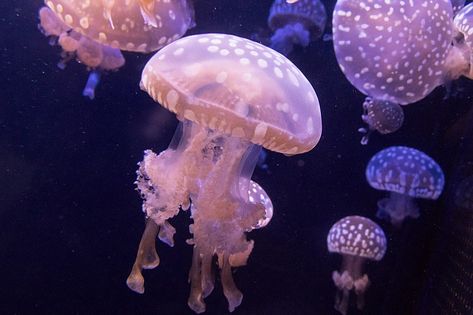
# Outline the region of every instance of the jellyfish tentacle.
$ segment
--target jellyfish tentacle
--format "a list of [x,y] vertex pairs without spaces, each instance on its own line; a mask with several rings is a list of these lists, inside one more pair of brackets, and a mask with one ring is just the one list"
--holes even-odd
[[228,308],[231,313],[241,304],[243,298],[243,294],[241,292],[236,286],[234,282],[232,274],[231,267],[229,260],[228,254],[220,254],[219,257],[219,263],[221,271],[221,278],[224,294],[229,304]]
[[292,24],[288,24],[281,28],[277,29],[271,38],[271,42],[270,47],[278,51],[284,55],[289,55],[292,51],[295,45],[299,45],[305,47],[309,46],[310,40],[310,32],[305,28],[303,24],[299,23]]
[[189,280],[191,288],[188,300],[188,306],[195,312],[199,314],[205,312],[206,306],[203,300],[203,293],[201,277],[201,264],[202,260],[200,252],[197,246],[195,244],[193,250],[192,264],[189,273]]
[[159,230],[159,226],[151,219],[147,219],[145,229],[141,238],[138,250],[136,257],[135,262],[129,275],[126,282],[128,287],[135,292],[143,294],[144,292],[144,279],[142,273],[141,274],[142,269],[152,269],[158,266],[160,262],[159,256],[156,251],[155,242],[156,236]]
[[94,70],[89,73],[89,76],[85,87],[83,91],[83,96],[88,97],[92,101],[95,97],[95,90],[100,81],[101,74],[98,70]]
[[354,290],[357,297],[357,307],[360,311],[364,308],[365,302],[364,294],[370,285],[370,282],[368,277],[365,273],[361,278],[356,279],[353,284],[354,286]]

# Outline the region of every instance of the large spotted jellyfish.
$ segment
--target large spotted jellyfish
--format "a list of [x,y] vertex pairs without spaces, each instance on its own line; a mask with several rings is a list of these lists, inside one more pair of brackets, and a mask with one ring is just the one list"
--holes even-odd
[[274,32],[272,37],[270,46],[281,53],[287,55],[291,53],[294,45],[300,45],[304,47],[308,46],[311,40],[315,40],[321,37],[324,31],[327,18],[325,8],[320,0],[303,0],[297,1],[275,0],[271,6],[268,21],[268,25]]
[[[467,62],[469,66],[466,76],[470,78],[473,78],[473,15],[473,3],[471,3],[466,6],[462,8],[454,18],[454,25],[457,32],[454,42],[454,46],[461,54]],[[464,65],[461,62],[460,66]]]
[[[204,299],[214,289],[213,262],[216,255],[223,291],[229,303],[229,311],[233,311],[242,301],[242,294],[234,283],[231,268],[244,265],[253,248],[253,242],[246,239],[245,232],[265,225],[273,210],[262,190],[251,186],[250,181],[261,147],[288,155],[303,153],[313,149],[321,137],[321,117],[319,103],[313,87],[297,67],[281,54],[267,47],[243,38],[224,34],[202,34],[183,38],[167,46],[154,55],[143,70],[141,86],[154,100],[175,114],[180,121],[180,126],[169,148],[158,155],[147,150],[138,170],[137,185],[143,199],[143,210],[148,218],[134,267],[126,282],[132,290],[143,293],[145,283],[140,269],[157,267],[158,263],[154,242],[155,235],[168,244],[173,244],[172,237],[176,230],[167,222],[181,210],[190,209],[193,224],[189,228],[194,237],[187,242],[193,246],[193,257],[189,277],[191,285],[188,306],[197,313],[205,311]],[[255,190],[262,193],[252,195]]]
[[101,70],[114,70],[123,66],[125,62],[120,50],[144,53],[148,53],[159,49],[182,36],[193,24],[193,10],[188,0],[165,1],[149,0],[116,0],[112,1],[68,0],[45,0],[47,6],[40,8],[40,27],[44,34],[52,39],[51,43],[57,42],[62,48],[62,59],[57,66],[63,69],[68,61],[75,58],[92,70],[83,93],[87,97],[93,99],[95,95],[95,87],[99,83]]
[[[340,68],[350,82],[360,91],[375,101],[381,101],[404,105],[416,102],[423,98],[439,85],[463,75],[469,76],[469,59],[466,60],[464,51],[452,43],[454,35],[452,3],[448,0],[429,0],[409,1],[387,0],[359,1],[353,0],[338,0],[333,15],[333,35],[335,52]],[[462,5],[459,0],[454,3],[456,11]]]
[[369,162],[366,169],[366,178],[368,182],[373,188],[390,192],[389,198],[384,198],[378,202],[378,210],[377,217],[390,220],[394,226],[400,226],[406,217],[418,218],[419,214],[419,210],[413,198],[420,198],[436,200],[442,192],[445,182],[444,174],[440,166],[430,157],[424,153],[416,149],[402,146],[393,146],[382,150],[373,156]]
[[352,289],[357,297],[357,307],[360,311],[365,307],[364,295],[370,284],[367,274],[363,274],[363,265],[366,260],[373,260],[378,261],[382,259],[387,249],[387,243],[385,235],[382,229],[374,222],[367,218],[359,216],[348,216],[335,223],[331,228],[327,237],[328,252],[341,254],[343,259],[340,271],[333,271],[332,275],[332,279],[338,290],[335,299],[335,309],[344,315],[348,312],[350,293]]

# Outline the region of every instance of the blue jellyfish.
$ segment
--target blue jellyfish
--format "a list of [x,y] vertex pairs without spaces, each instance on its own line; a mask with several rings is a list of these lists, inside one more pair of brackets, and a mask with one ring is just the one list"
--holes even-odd
[[125,60],[120,50],[135,52],[148,53],[159,49],[182,36],[193,25],[193,10],[187,0],[166,1],[162,2],[155,0],[142,0],[126,3],[115,1],[64,0],[48,0],[45,7],[41,8],[39,12],[40,20],[40,28],[46,36],[53,38],[53,43],[57,42],[62,48],[62,59],[58,65],[63,70],[67,62],[74,59],[83,64],[91,71],[83,95],[92,99],[95,95],[95,89],[100,80],[100,75],[102,71],[116,70],[124,65]]
[[343,262],[340,271],[333,271],[332,276],[332,280],[337,288],[337,292],[335,300],[335,309],[343,315],[346,315],[348,310],[350,293],[353,290],[357,298],[357,308],[361,311],[364,307],[364,295],[370,284],[367,274],[363,274],[363,264],[368,260],[380,261],[383,258],[387,248],[387,243],[385,235],[382,229],[374,222],[367,218],[359,216],[348,216],[336,222],[331,228],[327,237],[327,245],[329,253],[337,253],[342,255]]
[[368,129],[360,127],[359,132],[366,134],[362,137],[361,144],[366,145],[372,132],[375,130],[382,134],[387,134],[395,132],[402,126],[404,119],[404,115],[402,107],[399,104],[388,101],[373,100],[368,96],[363,104],[364,112],[361,119],[368,125]]
[[424,153],[416,149],[402,146],[394,146],[383,150],[374,155],[369,162],[366,169],[366,178],[368,182],[373,188],[390,192],[390,196],[379,201],[377,214],[378,218],[389,219],[394,226],[400,226],[406,217],[418,218],[419,214],[419,210],[413,198],[420,198],[436,200],[440,195],[443,189],[445,181],[443,172],[441,168],[434,160]]
[[291,53],[294,45],[300,45],[304,47],[308,46],[311,40],[316,40],[323,34],[325,27],[327,16],[324,5],[318,0],[301,0],[297,1],[275,0],[271,6],[268,21],[268,25],[274,32],[272,37],[270,46],[281,53],[287,55]]

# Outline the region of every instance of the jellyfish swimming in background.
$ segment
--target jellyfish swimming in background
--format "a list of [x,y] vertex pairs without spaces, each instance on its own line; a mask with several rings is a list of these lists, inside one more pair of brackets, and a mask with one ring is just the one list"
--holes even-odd
[[470,62],[465,57],[464,45],[451,45],[454,39],[453,12],[450,0],[391,1],[377,0],[366,2],[354,0],[338,0],[333,15],[333,40],[336,57],[342,71],[348,80],[361,92],[376,101],[387,101],[403,105],[411,104],[422,99],[438,86],[463,75],[470,76]]
[[144,53],[148,53],[159,49],[182,36],[193,24],[193,9],[188,0],[181,0],[160,2],[155,0],[127,0],[105,1],[75,0],[45,0],[46,6],[41,8],[39,12],[40,20],[40,28],[45,35],[52,38],[51,44],[57,42],[62,48],[62,59],[58,65],[61,69],[65,68],[66,63],[74,58],[85,65],[91,72],[85,88],[83,94],[91,99],[95,97],[95,89],[100,80],[100,72],[105,71],[116,70],[124,65],[125,60],[120,50]]
[[368,125],[368,129],[364,128],[360,128],[359,131],[364,134],[361,141],[361,144],[366,145],[372,132],[376,130],[381,134],[387,134],[395,132],[402,126],[404,119],[404,115],[402,107],[399,104],[387,101],[374,100],[367,96],[363,105],[364,112],[361,119]]
[[291,54],[294,45],[300,45],[304,47],[308,46],[311,41],[316,40],[321,37],[324,31],[327,18],[325,8],[320,0],[303,0],[297,1],[275,0],[271,6],[268,21],[268,25],[274,33],[270,40],[270,47],[285,55]]
[[[462,57],[468,65],[468,69],[464,75],[469,78],[473,80],[473,3],[471,3],[459,10],[453,21],[457,33],[453,44],[456,51],[458,55]],[[458,67],[464,67],[462,62]]]
[[366,178],[368,182],[373,188],[390,192],[390,197],[378,201],[378,210],[377,214],[378,218],[387,219],[395,226],[400,226],[406,217],[410,217],[415,218],[419,217],[419,209],[413,198],[419,198],[435,200],[439,197],[442,192],[445,182],[444,174],[440,166],[430,157],[424,153],[416,149],[402,146],[393,146],[382,150],[373,156],[369,162],[366,169]]
[[358,309],[363,310],[365,303],[364,295],[370,284],[370,281],[367,274],[363,274],[363,265],[366,260],[380,261],[384,257],[387,247],[387,241],[384,233],[380,226],[371,220],[361,216],[348,216],[336,222],[331,228],[327,237],[327,245],[329,253],[337,253],[342,255],[342,265],[340,271],[333,271],[332,276],[332,280],[337,288],[337,292],[335,300],[335,309],[343,315],[346,315],[349,307],[350,291],[353,290],[357,298],[356,303]]
[[193,223],[189,228],[194,237],[187,242],[193,246],[193,257],[189,277],[191,287],[188,302],[189,307],[197,313],[205,312],[204,300],[214,288],[213,262],[215,257],[219,268],[223,292],[228,301],[228,310],[232,311],[241,303],[243,295],[234,283],[231,268],[245,265],[253,247],[253,242],[246,239],[246,232],[265,225],[274,211],[265,192],[250,181],[261,147],[292,156],[313,149],[321,137],[321,115],[317,96],[312,86],[299,69],[281,54],[267,47],[243,38],[224,34],[202,34],[183,38],[167,46],[154,55],[143,70],[141,86],[153,99],[172,112],[176,113],[180,123],[170,147],[158,155],[148,150],[138,170],[137,185],[143,199],[143,209],[148,219],[133,269],[126,282],[132,290],[141,293],[145,290],[141,268],[155,268],[159,264],[154,243],[155,235],[168,244],[173,244],[172,236],[176,230],[167,222],[181,210],[190,210]]

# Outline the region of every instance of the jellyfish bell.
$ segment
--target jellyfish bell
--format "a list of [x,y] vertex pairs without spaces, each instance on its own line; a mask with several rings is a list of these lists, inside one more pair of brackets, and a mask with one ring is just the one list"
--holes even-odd
[[439,165],[430,157],[424,153],[416,149],[402,146],[394,146],[382,150],[373,156],[369,162],[366,169],[366,178],[368,182],[373,188],[390,192],[390,197],[378,201],[378,210],[377,217],[385,219],[389,219],[394,226],[400,226],[406,217],[418,218],[419,214],[419,210],[413,198],[419,198],[435,200],[439,198],[445,184],[445,180],[443,172]]
[[271,47],[284,55],[288,55],[293,49],[293,45],[300,45],[304,47],[308,46],[311,40],[315,40],[321,37],[324,31],[327,18],[325,8],[320,0],[303,0],[297,1],[275,0],[271,6],[268,21],[268,25],[275,32],[271,38]]
[[331,228],[327,237],[327,245],[329,253],[337,253],[342,255],[343,262],[340,271],[333,271],[332,278],[337,289],[337,294],[335,300],[335,309],[344,315],[346,315],[348,310],[350,293],[352,289],[357,297],[357,308],[361,311],[364,307],[364,295],[370,283],[368,276],[363,273],[363,265],[366,260],[380,261],[384,257],[387,247],[387,243],[385,235],[382,229],[374,222],[367,218],[359,216],[348,216],[336,222]]
[[450,58],[457,61],[455,65],[456,73],[467,77],[473,79],[473,31],[473,2],[460,9],[453,21],[454,26],[457,32],[457,35],[454,40],[452,52],[451,55],[454,55],[458,58]]
[[376,1],[366,2],[354,0],[339,0],[336,4],[333,16],[333,39],[336,57],[342,71],[350,82],[362,93],[374,99],[393,102],[404,105],[416,102],[428,95],[433,89],[447,80],[447,59],[450,55],[452,36],[452,21],[453,17],[452,6],[449,0],[393,1]]
[[[315,91],[305,77],[287,58],[271,49],[246,39],[224,34],[202,34],[183,38],[167,46],[154,55],[143,70],[141,86],[153,99],[172,112],[176,113],[180,123],[176,144],[159,154],[147,151],[138,171],[137,186],[144,200],[143,209],[149,219],[160,228],[181,209],[190,208],[193,223],[189,228],[194,237],[188,241],[193,247],[193,258],[189,276],[191,286],[188,306],[198,314],[205,310],[204,298],[213,290],[212,259],[217,256],[223,290],[232,312],[241,302],[242,297],[233,280],[231,268],[245,264],[254,244],[246,239],[245,232],[266,225],[272,214],[272,205],[264,192],[249,181],[257,161],[261,146],[269,150],[292,155],[309,151],[318,143],[321,133],[321,120],[319,104]],[[138,268],[134,268],[127,282],[131,288],[143,286],[143,279]],[[259,193],[259,197],[252,194],[254,188]]]
[[387,134],[395,132],[402,126],[404,119],[404,114],[402,108],[399,104],[387,101],[383,101],[377,100],[367,97],[364,102],[363,105],[364,112],[361,119],[368,125],[368,129],[360,128],[359,131],[365,134],[361,140],[361,144],[366,145],[372,132],[375,130],[382,134]]
[[[103,1],[77,0],[46,0],[46,7],[41,8],[39,13],[41,29],[46,36],[57,38],[57,42],[63,50],[63,59],[58,65],[62,70],[68,61],[75,58],[92,70],[83,93],[87,97],[94,99],[95,89],[100,80],[100,72],[115,70],[124,65],[125,60],[120,50],[145,53],[154,51],[182,36],[193,24],[193,10],[188,0],[182,0],[159,2],[155,0],[125,0]],[[154,18],[150,18],[150,13]]]

